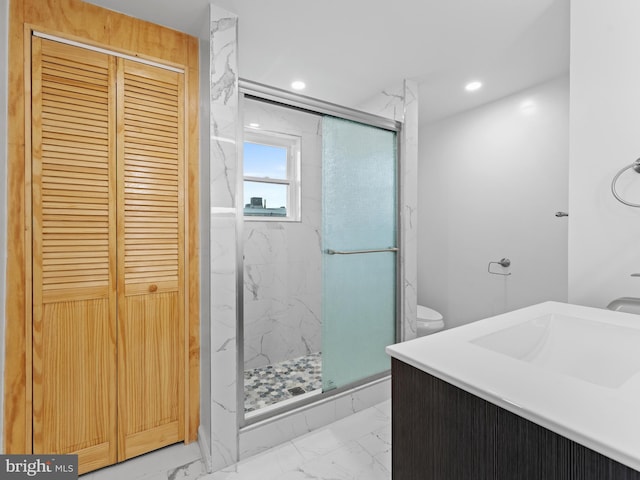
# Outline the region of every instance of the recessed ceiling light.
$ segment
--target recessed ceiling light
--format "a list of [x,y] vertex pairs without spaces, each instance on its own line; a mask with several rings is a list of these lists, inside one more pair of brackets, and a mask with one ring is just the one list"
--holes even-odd
[[465,90],[470,92],[479,90],[482,86],[483,85],[481,82],[477,81],[474,81],[469,83],[465,86]]
[[291,83],[291,88],[293,88],[295,90],[302,90],[306,88],[306,86],[305,82],[298,80],[295,81]]
[[260,126],[260,124],[256,122],[252,122],[251,124],[250,122],[248,126],[252,128],[259,128]]

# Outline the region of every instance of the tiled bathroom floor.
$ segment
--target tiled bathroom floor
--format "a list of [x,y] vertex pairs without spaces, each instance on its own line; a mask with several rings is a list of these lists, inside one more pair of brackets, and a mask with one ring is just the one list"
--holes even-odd
[[202,477],[202,480],[375,480],[391,480],[391,402],[387,401],[349,416],[324,427],[292,440],[258,455],[249,458],[221,471]]
[[202,460],[199,446],[196,441],[188,445],[177,444],[131,459],[119,464],[88,473],[79,477],[80,480],[115,480],[195,480],[207,475],[205,466]]
[[81,476],[81,480],[294,480],[391,480],[391,402],[387,401],[349,416],[329,425],[292,440],[258,455],[251,457],[218,472],[206,474],[197,443],[173,446],[133,459],[121,464]]
[[307,393],[317,390],[322,388],[322,377],[321,356],[320,352],[311,354],[264,367],[244,371],[245,393],[245,412],[249,412]]

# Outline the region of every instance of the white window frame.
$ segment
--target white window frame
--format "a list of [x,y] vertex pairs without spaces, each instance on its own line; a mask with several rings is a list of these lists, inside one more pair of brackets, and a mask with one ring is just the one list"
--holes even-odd
[[[244,215],[244,221],[283,221],[296,222],[301,220],[301,195],[300,168],[301,146],[301,137],[293,135],[256,129],[245,129],[243,143],[247,142],[287,149],[287,170],[285,179],[279,179],[267,177],[256,177],[243,175],[243,191],[245,181],[283,185],[287,185],[287,213],[284,217],[264,215]],[[244,190],[243,192],[243,214],[244,212]]]

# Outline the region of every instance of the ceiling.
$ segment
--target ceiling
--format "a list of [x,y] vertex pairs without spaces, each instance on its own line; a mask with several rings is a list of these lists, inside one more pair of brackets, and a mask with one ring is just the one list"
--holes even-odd
[[[305,95],[355,108],[386,88],[396,85],[404,78],[415,80],[419,83],[420,122],[433,121],[489,102],[568,72],[569,64],[569,0],[322,0],[215,0],[215,4],[239,15],[239,73],[242,78],[286,89],[294,79],[303,79],[307,85]],[[88,0],[92,3],[204,38],[208,35],[208,0]],[[476,78],[484,83],[483,89],[473,93],[464,91],[464,84]]]

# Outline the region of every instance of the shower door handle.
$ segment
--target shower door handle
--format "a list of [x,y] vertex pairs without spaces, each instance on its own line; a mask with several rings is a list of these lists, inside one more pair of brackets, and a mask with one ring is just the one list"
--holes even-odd
[[395,252],[399,251],[397,247],[387,247],[389,248],[379,249],[355,250],[343,251],[330,249],[326,249],[324,253],[331,255],[342,255],[365,254],[370,253],[391,252]]

